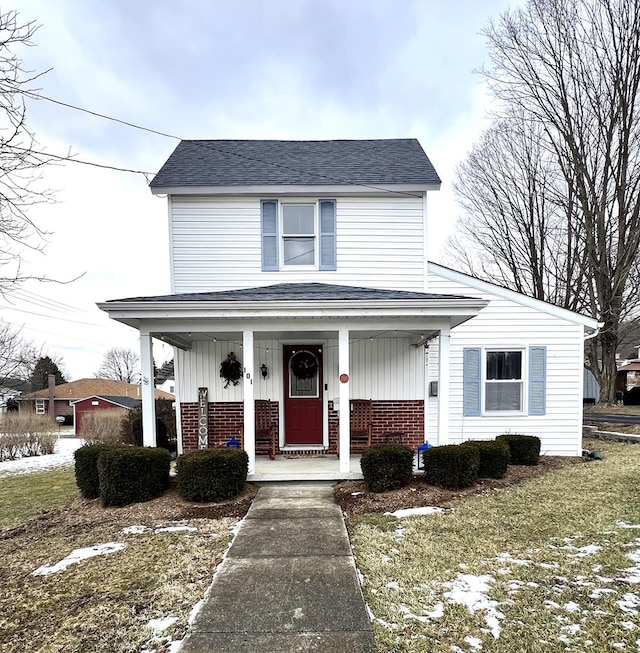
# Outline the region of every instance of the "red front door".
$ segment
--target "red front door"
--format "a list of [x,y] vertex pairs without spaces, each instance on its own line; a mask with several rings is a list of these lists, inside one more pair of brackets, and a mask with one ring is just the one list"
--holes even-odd
[[285,445],[323,445],[322,426],[323,422],[322,399],[322,348],[318,345],[285,345],[283,350],[284,354],[284,415]]

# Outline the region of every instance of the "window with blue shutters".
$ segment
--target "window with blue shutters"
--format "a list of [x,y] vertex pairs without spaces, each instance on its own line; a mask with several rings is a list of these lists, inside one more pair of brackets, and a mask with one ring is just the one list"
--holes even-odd
[[274,271],[291,268],[311,267],[321,271],[337,270],[336,241],[336,200],[322,200],[316,201],[284,199],[285,200],[261,200],[262,271]]
[[465,348],[463,351],[463,414],[466,416],[479,416],[481,413],[481,348]]
[[533,346],[529,348],[529,409],[528,411],[530,415],[544,415],[546,412],[546,347],[542,346]]
[[322,200],[319,202],[320,212],[320,242],[319,269],[325,271],[332,271],[337,269],[336,252],[336,204],[335,200]]
[[468,416],[506,412],[519,413],[531,415],[544,415],[546,411],[546,346],[532,346],[527,349],[517,349],[483,350],[478,347],[463,348],[463,415]]
[[278,259],[279,242],[278,237],[278,202],[275,200],[263,200],[261,203],[261,227],[262,249],[262,271],[277,271],[279,268]]

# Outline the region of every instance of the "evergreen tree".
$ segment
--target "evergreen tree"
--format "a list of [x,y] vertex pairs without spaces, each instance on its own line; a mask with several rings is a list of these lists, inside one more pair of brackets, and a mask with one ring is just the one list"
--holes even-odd
[[67,382],[62,372],[56,363],[48,356],[40,358],[35,365],[29,379],[31,390],[33,392],[44,389],[48,387],[48,376],[52,373],[55,377],[55,384],[59,385]]

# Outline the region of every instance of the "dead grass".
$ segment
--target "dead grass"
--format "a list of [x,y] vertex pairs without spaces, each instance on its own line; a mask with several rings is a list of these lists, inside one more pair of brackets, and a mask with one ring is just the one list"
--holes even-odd
[[[470,636],[482,643],[483,651],[611,651],[613,643],[625,644],[626,650],[636,650],[637,616],[624,611],[617,601],[638,600],[634,584],[621,580],[633,564],[627,554],[640,549],[640,530],[619,528],[619,521],[640,524],[639,484],[640,470],[640,446],[598,441],[585,443],[585,447],[602,451],[605,460],[567,466],[524,480],[520,484],[477,496],[461,497],[452,513],[399,520],[379,514],[355,517],[350,524],[357,564],[365,579],[364,594],[376,618],[375,629],[379,651],[471,651]],[[450,603],[457,595],[451,594],[466,577],[468,581],[485,577],[487,604],[473,614],[464,606]],[[498,640],[490,633],[492,611],[497,611]],[[589,545],[600,547],[582,556],[580,547]]]
[[[29,651],[77,653],[117,653],[138,652],[144,645],[150,650],[160,650],[165,638],[181,639],[191,609],[202,597],[231,538],[230,528],[247,510],[255,490],[251,488],[241,499],[223,504],[194,505],[180,499],[173,489],[155,501],[122,508],[103,509],[98,502],[84,500],[68,487],[74,471],[64,470],[0,479],[0,497],[13,496],[16,505],[7,527],[0,531],[0,587],[0,650],[4,653],[23,653],[27,641]],[[125,550],[92,558],[68,567],[66,571],[46,576],[32,576],[33,570],[45,564],[54,564],[76,549],[109,542],[125,543]],[[147,624],[152,618],[177,617],[167,631],[155,636]],[[161,525],[191,526],[198,530],[160,533],[152,530]],[[141,534],[123,534],[123,527],[142,524],[150,529]],[[47,479],[60,486],[60,492],[45,492]],[[41,490],[32,491],[36,477]],[[34,512],[34,504],[38,499],[41,509]]]
[[628,406],[620,404],[609,405],[599,404],[583,409],[585,414],[594,413],[629,415],[640,415],[640,406]]

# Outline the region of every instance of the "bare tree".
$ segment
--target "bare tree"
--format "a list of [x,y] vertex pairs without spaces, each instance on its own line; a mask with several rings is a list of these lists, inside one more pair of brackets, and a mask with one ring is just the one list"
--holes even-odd
[[4,381],[27,381],[40,355],[39,351],[33,343],[24,339],[20,329],[0,319],[0,378]]
[[574,203],[566,202],[567,190],[561,172],[547,149],[545,131],[519,113],[510,118],[496,121],[473,147],[465,160],[457,167],[453,190],[465,213],[456,226],[456,234],[448,239],[448,247],[456,261],[473,274],[530,296],[574,310],[583,309],[584,303],[573,289],[582,283],[582,273],[579,263],[580,239],[572,228],[575,209]]
[[133,351],[129,349],[117,347],[112,347],[105,355],[105,357],[100,367],[96,373],[97,377],[110,379],[132,383],[138,383],[141,377],[139,363],[139,356]]
[[[562,178],[563,192],[560,197],[572,237],[564,243],[571,249],[577,245],[579,274],[573,268],[557,274],[560,291],[571,278],[576,279],[567,288],[577,296],[568,301],[568,306],[584,307],[604,324],[588,353],[590,364],[600,383],[602,401],[611,402],[615,399],[616,353],[620,325],[624,317],[634,317],[639,304],[629,289],[635,284],[640,243],[640,56],[640,0],[529,0],[525,8],[506,12],[485,30],[492,63],[483,73],[495,98],[501,103],[507,119],[517,112],[533,123],[544,137],[542,141]],[[557,250],[559,256],[566,256],[569,250]],[[529,265],[529,259],[523,258],[522,265]]]
[[44,73],[34,73],[24,69],[22,61],[16,53],[20,48],[33,45],[32,38],[37,29],[35,22],[21,22],[16,11],[0,12],[0,294],[8,293],[16,283],[29,278],[42,278],[27,275],[22,269],[23,255],[30,250],[40,250],[44,247],[46,233],[37,226],[30,216],[30,210],[35,204],[52,201],[52,194],[40,186],[42,168],[54,162],[54,158],[43,152],[26,122],[25,94],[34,93],[33,83]]

